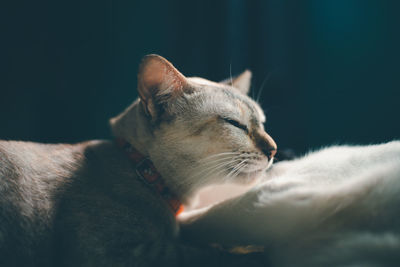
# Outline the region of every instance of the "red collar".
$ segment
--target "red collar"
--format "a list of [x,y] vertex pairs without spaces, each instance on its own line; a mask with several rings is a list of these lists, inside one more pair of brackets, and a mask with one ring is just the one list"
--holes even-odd
[[117,145],[122,148],[127,155],[130,159],[135,165],[136,173],[141,180],[155,191],[167,202],[169,206],[176,216],[180,214],[183,210],[183,206],[179,200],[169,189],[166,185],[161,175],[157,170],[151,160],[143,155],[138,151],[129,143],[123,139],[117,137],[116,141]]

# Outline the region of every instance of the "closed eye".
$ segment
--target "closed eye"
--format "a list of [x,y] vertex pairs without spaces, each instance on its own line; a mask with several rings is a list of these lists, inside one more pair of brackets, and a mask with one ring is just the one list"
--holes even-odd
[[240,129],[241,129],[247,133],[248,133],[248,129],[246,125],[244,125],[237,121],[232,119],[226,118],[222,118],[224,121]]

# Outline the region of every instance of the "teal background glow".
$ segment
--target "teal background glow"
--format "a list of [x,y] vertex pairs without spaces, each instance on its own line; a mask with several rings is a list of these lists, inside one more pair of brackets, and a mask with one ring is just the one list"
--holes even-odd
[[254,73],[253,90],[255,96],[263,86],[260,101],[268,117],[267,129],[281,147],[292,148],[299,152],[329,144],[354,143],[363,144],[387,141],[400,137],[400,74],[399,1],[338,0],[290,1],[286,0],[222,1],[129,1],[94,0],[40,1],[11,1],[1,4],[0,85],[0,138],[49,142],[74,142],[97,138],[111,138],[107,120],[122,110],[136,98],[136,71],[141,58],[148,53],[157,53],[167,58],[187,76],[200,76],[218,81],[249,68]]

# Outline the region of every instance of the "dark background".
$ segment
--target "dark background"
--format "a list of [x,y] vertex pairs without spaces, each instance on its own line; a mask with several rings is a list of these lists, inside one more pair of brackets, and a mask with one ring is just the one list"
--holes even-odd
[[267,129],[281,147],[293,148],[299,152],[312,148],[335,143],[359,143],[363,144],[386,141],[400,137],[399,111],[400,81],[399,62],[400,58],[399,15],[400,1],[335,0],[293,1],[278,0],[228,1],[117,1],[107,0],[85,1],[3,1],[0,8],[0,74],[0,138],[49,142],[74,142],[97,138],[111,138],[107,120],[122,110],[136,98],[136,70],[141,57],[149,53],[157,53],[167,58],[187,76],[199,76],[219,81],[248,67],[254,74],[252,93],[255,97],[262,90],[260,101],[268,117]]

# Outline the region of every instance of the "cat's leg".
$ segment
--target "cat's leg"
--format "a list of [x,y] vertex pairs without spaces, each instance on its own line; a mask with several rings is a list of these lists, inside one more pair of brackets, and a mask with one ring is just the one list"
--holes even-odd
[[128,267],[156,267],[160,266],[193,267],[199,266],[216,267],[235,267],[244,266],[249,267],[253,266],[257,267],[266,266],[265,262],[264,255],[260,253],[240,254],[233,254],[219,249],[206,246],[200,247],[191,246],[177,240],[164,239],[158,240],[145,240],[139,243],[137,239],[142,240],[142,238],[121,238],[119,243],[114,237],[101,236],[94,237],[99,233],[92,233],[94,243],[88,242],[88,240],[78,240],[75,244],[76,248],[63,248],[69,251],[68,256],[63,258],[63,264],[57,265],[66,267],[87,266],[94,266],[99,267],[103,266]]
[[81,266],[94,266],[98,267],[105,266],[125,267],[130,266],[146,267],[159,266],[208,266],[213,267],[222,266],[265,266],[261,253],[243,255],[233,254],[207,246],[196,247],[178,240],[173,232],[175,223],[164,217],[149,212],[145,214],[134,211],[128,207],[118,204],[110,206],[111,201],[106,203],[92,203],[84,208],[80,200],[77,204],[80,209],[79,215],[75,213],[76,207],[67,209],[75,212],[71,214],[66,211],[62,212],[63,216],[59,218],[57,225],[57,261],[54,266],[74,267]]

